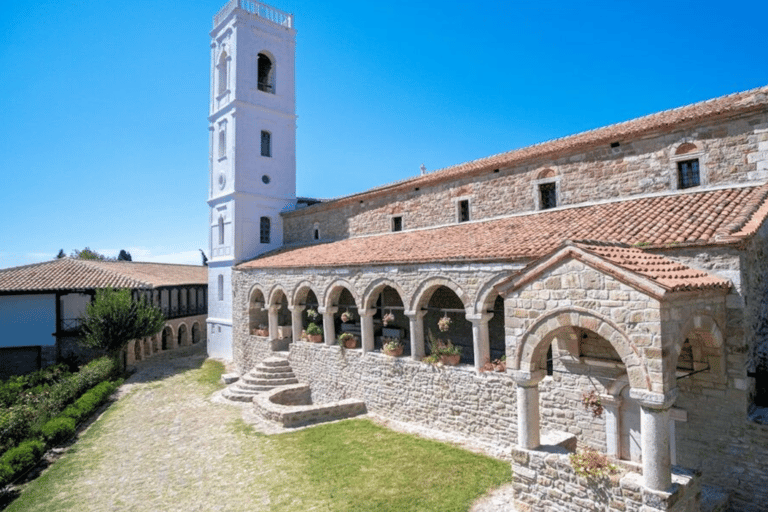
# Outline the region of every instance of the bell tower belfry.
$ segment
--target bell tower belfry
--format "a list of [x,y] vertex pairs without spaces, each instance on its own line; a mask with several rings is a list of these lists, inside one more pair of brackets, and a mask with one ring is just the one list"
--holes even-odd
[[295,204],[295,138],[296,126],[295,103],[295,33],[293,16],[258,2],[237,0],[229,0],[214,18],[211,35],[211,72],[209,118],[209,248],[208,355],[232,360],[232,266],[281,246],[283,230],[280,212]]

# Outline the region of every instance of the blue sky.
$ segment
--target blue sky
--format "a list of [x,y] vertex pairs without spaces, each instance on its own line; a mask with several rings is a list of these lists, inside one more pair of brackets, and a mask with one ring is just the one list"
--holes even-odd
[[[768,84],[765,26],[768,4],[763,0],[720,2],[565,2],[343,1],[273,0],[272,6],[294,14],[297,31],[297,195],[328,198],[351,193],[418,174],[421,163],[433,170],[674,107]],[[138,260],[200,263],[198,248],[208,249],[207,221],[209,42],[212,16],[223,6],[224,0],[189,0],[185,2],[47,0],[4,4],[0,25],[0,105],[4,118],[0,131],[5,218],[0,245],[0,268],[52,259],[62,247],[66,253],[87,246],[114,257],[124,247]]]

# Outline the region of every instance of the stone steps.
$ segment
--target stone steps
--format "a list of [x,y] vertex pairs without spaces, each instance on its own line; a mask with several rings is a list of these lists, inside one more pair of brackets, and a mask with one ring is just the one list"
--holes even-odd
[[250,402],[256,395],[279,387],[297,384],[298,382],[287,359],[280,357],[270,357],[265,359],[249,372],[230,385],[222,392],[222,396],[229,400],[241,402]]

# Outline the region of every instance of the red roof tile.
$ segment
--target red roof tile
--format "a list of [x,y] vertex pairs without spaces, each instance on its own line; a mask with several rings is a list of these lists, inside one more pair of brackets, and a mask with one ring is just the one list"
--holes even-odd
[[[768,110],[768,85],[753,89],[716,98],[660,112],[623,122],[526,147],[490,156],[442,169],[423,175],[384,185],[359,193],[311,206],[312,211],[336,207],[349,201],[362,199],[407,188],[422,187],[499,168],[511,166],[537,159],[546,158],[551,159],[562,153],[583,150],[589,147],[610,142],[631,140],[652,132],[709,120],[717,120],[747,113]],[[306,211],[301,209],[298,214]]]
[[53,290],[111,288],[152,288],[177,285],[207,285],[207,267],[200,266],[119,261],[115,262],[63,258],[57,260],[0,270],[0,291],[32,291]]
[[455,262],[526,261],[546,255],[568,240],[587,239],[616,242],[651,248],[727,244],[750,238],[768,215],[768,185],[679,193],[543,211],[491,220],[465,223],[435,228],[345,239],[335,242],[280,250],[241,264],[237,268],[338,267],[377,264],[402,264],[428,262]]
[[701,270],[697,270],[663,256],[646,252],[636,247],[631,247],[624,245],[586,241],[572,243],[576,246],[634,273],[652,280],[669,291],[684,291],[710,289],[729,289],[731,285],[730,281]]

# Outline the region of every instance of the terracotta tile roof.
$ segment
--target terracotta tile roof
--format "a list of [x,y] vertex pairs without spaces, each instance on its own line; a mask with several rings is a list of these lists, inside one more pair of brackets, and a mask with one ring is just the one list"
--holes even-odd
[[727,244],[750,238],[768,215],[768,185],[680,193],[550,210],[496,219],[418,230],[346,239],[330,243],[283,249],[241,264],[237,268],[337,267],[376,264],[401,264],[431,262],[455,262],[528,261],[551,253],[567,240],[587,239],[616,242],[648,248],[656,248]]
[[564,153],[583,150],[591,146],[618,141],[628,141],[652,132],[667,129],[671,127],[679,127],[707,120],[715,120],[753,112],[768,110],[768,85],[672,109],[565,137],[490,156],[442,169],[427,174],[376,187],[367,191],[325,202],[310,207],[314,211],[326,208],[334,208],[340,204],[402,189],[427,186],[441,182],[543,158],[552,159]]
[[152,288],[176,285],[207,285],[207,267],[200,266],[133,262],[112,262],[63,258],[46,262],[0,270],[0,291],[30,291],[103,288],[107,287],[120,288]]
[[631,247],[621,244],[602,243],[590,241],[582,241],[571,244],[634,273],[652,280],[667,290],[672,291],[685,291],[709,289],[729,289],[731,285],[730,281],[701,270],[694,269],[678,262],[657,254],[652,254],[636,247]]

